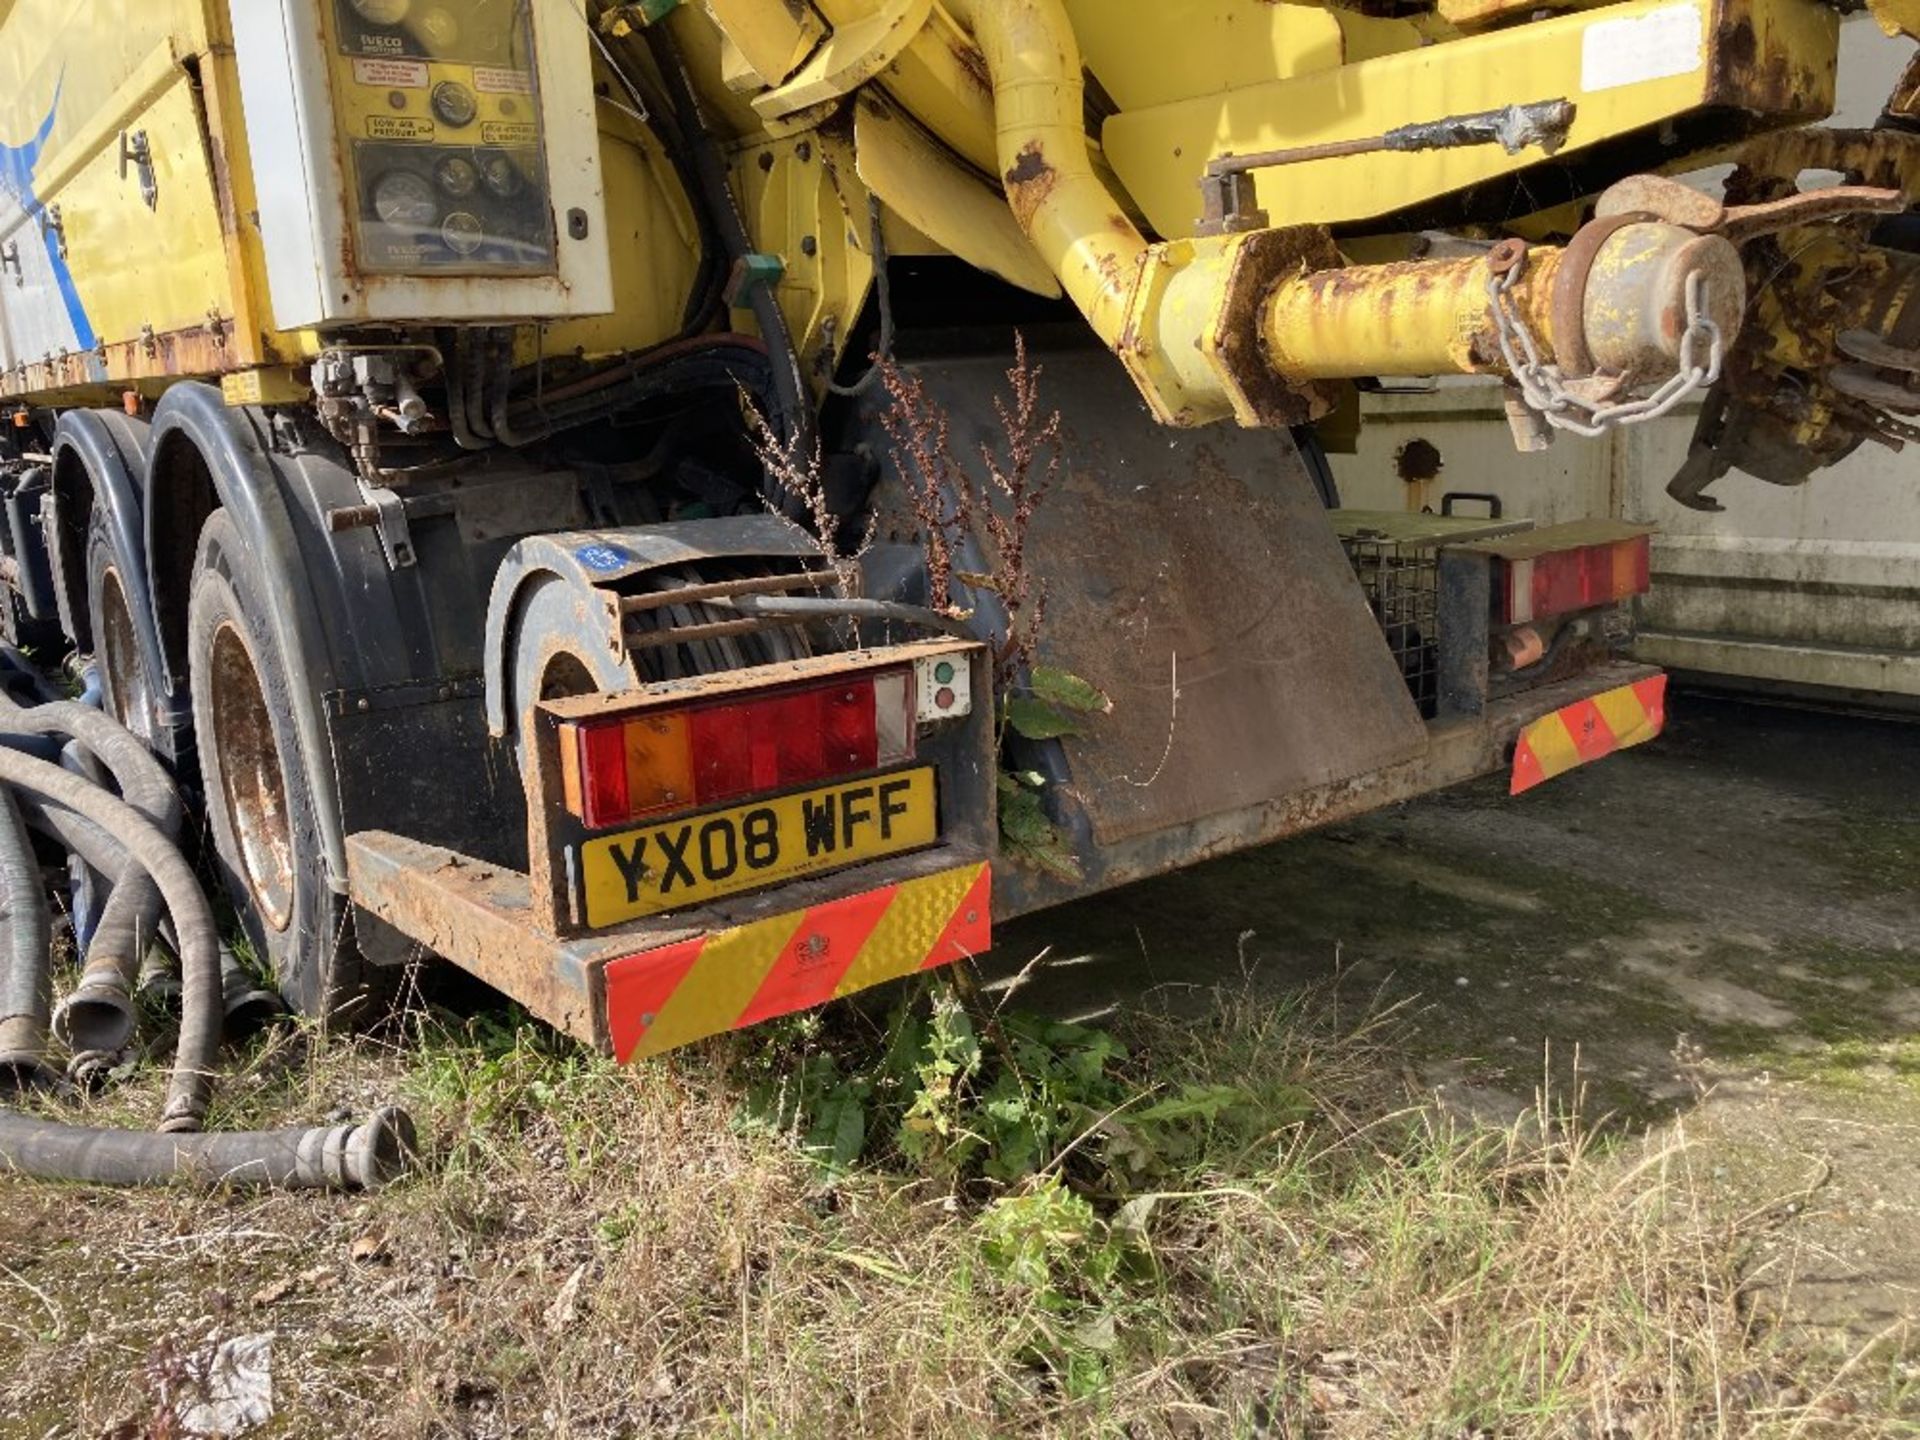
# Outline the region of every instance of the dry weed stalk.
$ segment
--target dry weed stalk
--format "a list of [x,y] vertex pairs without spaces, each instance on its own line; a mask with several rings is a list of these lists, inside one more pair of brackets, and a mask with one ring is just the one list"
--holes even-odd
[[888,359],[878,360],[878,372],[890,403],[881,418],[891,443],[893,459],[921,535],[928,569],[930,607],[952,615],[951,585],[956,549],[973,525],[972,489],[951,447],[949,418],[945,409],[927,395],[923,382]]
[[771,511],[806,531],[836,573],[844,594],[859,593],[859,560],[871,546],[877,530],[878,514],[869,510],[860,539],[851,550],[843,550],[840,541],[843,524],[830,505],[824,474],[824,458],[817,438],[810,456],[801,450],[799,440],[782,441],[758,405],[742,391],[742,403],[748,418],[750,437],[757,459],[782,493],[793,496],[806,507],[808,526],[799,526],[779,507],[769,502]]
[[1034,515],[1057,481],[1063,457],[1062,418],[1057,410],[1042,413],[1039,384],[1044,369],[1031,361],[1023,335],[1016,333],[1014,365],[1006,372],[1011,398],[995,396],[994,406],[1001,433],[1000,445],[982,444],[978,449],[985,478],[976,482],[952,452],[950,419],[944,407],[928,395],[921,381],[884,358],[875,357],[890,404],[882,419],[892,443],[893,457],[922,537],[928,566],[930,605],[952,614],[951,583],[964,540],[971,533],[983,534],[990,556],[990,574],[964,577],[995,593],[1006,613],[1005,632],[994,641],[995,683],[1003,693],[1032,663],[1045,618],[1048,585],[1028,564],[1027,539]]

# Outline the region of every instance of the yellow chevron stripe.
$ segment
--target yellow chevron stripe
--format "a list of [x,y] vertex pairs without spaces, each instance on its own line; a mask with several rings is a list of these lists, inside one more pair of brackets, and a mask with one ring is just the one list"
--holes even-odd
[[974,865],[901,884],[889,908],[834,991],[836,999],[887,980],[917,972],[984,867]]
[[1652,738],[1654,733],[1645,705],[1632,686],[1624,686],[1593,697],[1593,703],[1613,733],[1616,741],[1616,748],[1626,748]]
[[636,1054],[651,1055],[733,1027],[754,997],[776,960],[804,922],[807,913],[804,909],[713,935],[644,1037]]
[[1544,717],[1528,726],[1524,733],[1545,778],[1553,778],[1580,765],[1582,760],[1574,741],[1564,721],[1557,712]]

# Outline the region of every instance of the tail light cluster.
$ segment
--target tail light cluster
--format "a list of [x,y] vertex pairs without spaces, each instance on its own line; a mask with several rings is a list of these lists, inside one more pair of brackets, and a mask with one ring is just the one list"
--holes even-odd
[[1496,615],[1505,624],[1522,624],[1610,604],[1649,590],[1649,535],[1641,534],[1620,540],[1540,553],[1527,558],[1509,557],[1498,562],[1494,592]]
[[591,829],[611,828],[638,820],[887,767],[913,759],[917,731],[914,669],[902,668],[777,690],[743,699],[710,701],[558,726],[565,807]]

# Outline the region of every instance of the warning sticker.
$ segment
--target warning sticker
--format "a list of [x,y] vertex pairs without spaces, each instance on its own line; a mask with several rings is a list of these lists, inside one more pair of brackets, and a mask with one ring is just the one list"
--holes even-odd
[[482,93],[505,94],[532,94],[533,82],[531,72],[507,68],[476,66],[473,72],[474,89]]
[[372,87],[425,89],[429,83],[429,66],[423,61],[363,57],[353,59],[353,72],[356,83]]
[[422,117],[375,115],[367,119],[367,131],[370,138],[381,140],[430,140],[434,138],[435,128],[432,121]]
[[1587,26],[1583,34],[1581,90],[1591,93],[1698,72],[1703,66],[1703,21],[1699,5],[1688,3],[1660,7],[1633,18],[1599,21]]
[[507,147],[521,147],[534,145],[539,137],[538,127],[534,123],[497,121],[483,123],[481,130],[482,141],[485,145]]

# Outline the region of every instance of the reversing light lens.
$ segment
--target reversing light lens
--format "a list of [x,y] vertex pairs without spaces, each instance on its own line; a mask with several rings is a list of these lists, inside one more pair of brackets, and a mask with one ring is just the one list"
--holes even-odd
[[1536,621],[1615,603],[1650,589],[1650,538],[1644,534],[1616,542],[1549,552],[1525,559],[1507,561],[1502,620],[1510,625]]
[[352,0],[353,9],[363,19],[370,23],[383,26],[397,25],[405,19],[411,7],[411,0]]

